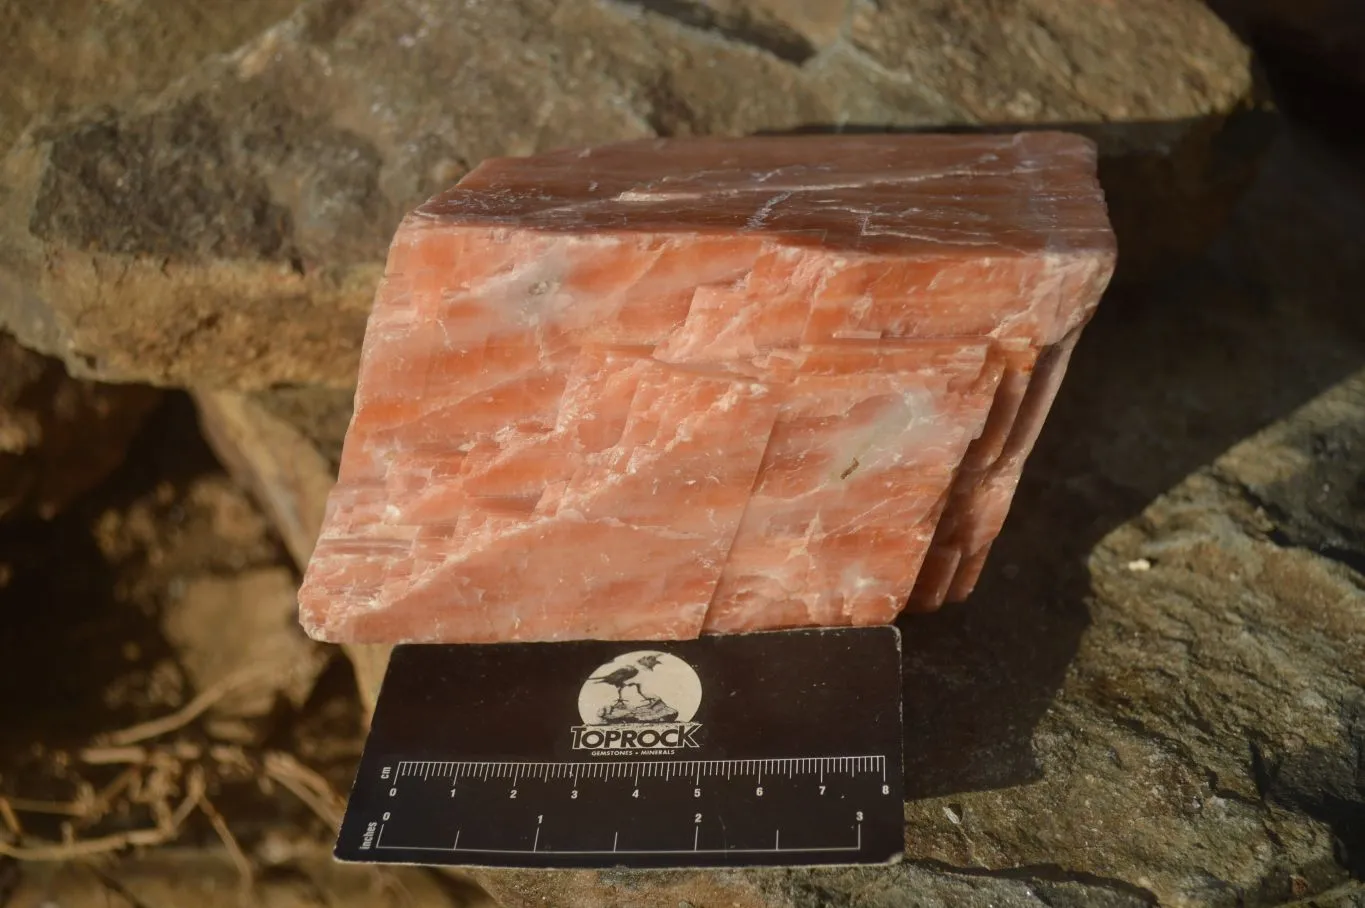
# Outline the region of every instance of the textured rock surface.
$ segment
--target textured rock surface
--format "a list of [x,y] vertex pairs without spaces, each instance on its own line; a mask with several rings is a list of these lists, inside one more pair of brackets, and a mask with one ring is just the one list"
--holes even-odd
[[273,416],[295,430],[318,451],[330,466],[334,475],[340,462],[344,438],[353,414],[354,388],[334,389],[303,386],[295,387],[286,386],[263,391],[253,392],[247,395],[247,403]]
[[1042,132],[1003,136],[885,136],[675,140],[624,144],[484,163],[456,187],[418,208],[399,228],[368,330],[354,418],[322,534],[300,593],[302,623],[321,640],[383,643],[575,639],[678,639],[709,632],[890,622],[914,590],[925,609],[970,593],[1078,335],[1112,274],[1114,252],[1089,142],[1076,136]]
[[324,849],[291,842],[280,844],[266,839],[252,855],[266,870],[255,882],[255,889],[244,898],[233,858],[224,850],[165,848],[138,854],[98,869],[77,861],[31,865],[25,877],[7,892],[12,908],[104,908],[120,904],[193,905],[203,908],[239,908],[245,902],[270,908],[404,908],[493,908],[489,902],[417,868],[397,867],[382,870],[339,863]]
[[160,94],[34,128],[0,166],[0,321],[29,345],[59,355],[80,374],[214,388],[257,389],[284,382],[347,388],[354,379],[364,322],[387,242],[401,214],[486,157],[649,136],[840,128],[941,128],[949,125],[1074,123],[1097,136],[1105,153],[1102,169],[1121,235],[1131,223],[1126,264],[1208,233],[1258,153],[1221,140],[1223,122],[1252,91],[1246,49],[1196,0],[1146,0],[1118,5],[1066,0],[992,5],[937,0],[933,4],[681,3],[522,0],[457,7],[453,3],[309,0],[292,17],[225,57],[211,59]]
[[[197,393],[196,400],[201,427],[214,452],[239,483],[248,488],[269,518],[300,572],[306,566],[322,527],[327,496],[335,480],[335,466],[307,434],[281,416],[279,411],[289,412],[300,396],[283,391],[276,395],[252,395],[218,391]],[[348,644],[345,648],[354,670],[357,686],[367,714],[373,710],[391,647]],[[334,398],[330,391],[302,395],[304,399]],[[295,613],[293,590],[290,594],[291,624]],[[263,396],[274,405],[262,403]]]
[[298,0],[247,0],[225,6],[208,0],[160,3],[137,0],[110,4],[99,0],[57,0],[53,2],[6,4],[0,11],[0,30],[5,52],[0,57],[0,148],[7,149],[29,122],[95,104],[125,102],[141,94],[154,93],[199,65],[207,55],[228,52],[293,11]]
[[698,906],[1091,905],[1255,906],[1289,904],[1353,908],[1365,902],[1361,693],[1365,686],[1365,583],[1359,499],[1365,419],[1365,326],[1356,300],[1361,273],[1356,238],[1365,221],[1365,182],[1309,141],[1282,141],[1214,254],[1195,271],[1152,288],[1117,288],[1088,327],[978,590],[967,604],[905,619],[908,820],[906,864],[890,869],[693,874],[480,872],[480,881],[506,905],[688,903]]
[[296,589],[292,572],[283,567],[248,571],[228,578],[204,576],[190,578],[164,608],[161,625],[195,689],[202,691],[236,673],[260,670],[271,682],[237,691],[214,704],[218,714],[235,718],[256,718],[266,715],[276,704],[276,695],[281,695],[297,708],[303,705],[326,661],[323,651],[298,631],[296,619]]
[[195,396],[202,429],[214,452],[235,477],[253,494],[273,523],[296,564],[305,565],[313,550],[333,478],[328,462],[304,434],[247,395],[230,392],[202,392]]
[[9,336],[0,334],[0,516],[35,514],[47,518],[90,489],[120,465],[131,441],[160,398],[160,393],[148,388],[107,386],[69,378],[61,362],[24,349]]
[[689,905],[698,908],[812,908],[837,905],[877,908],[948,906],[967,908],[1054,908],[1058,906],[1130,908],[1152,904],[1141,892],[1129,893],[1100,881],[1035,878],[1025,868],[1015,877],[957,873],[929,866],[901,865],[882,870],[749,871],[629,873],[553,872],[475,874],[502,906],[571,906],[589,908],[647,905]]

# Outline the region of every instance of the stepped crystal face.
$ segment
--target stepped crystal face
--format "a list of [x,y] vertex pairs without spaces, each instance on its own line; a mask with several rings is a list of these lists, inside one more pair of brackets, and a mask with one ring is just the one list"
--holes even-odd
[[405,218],[394,240],[367,330],[354,415],[322,534],[300,591],[302,623],[314,637],[345,642],[443,642],[689,638],[701,633],[888,623],[905,607],[927,609],[968,595],[978,577],[1076,342],[1113,271],[1114,247],[1089,141],[1059,132],[998,136],[857,136],[660,140],[489,161]]

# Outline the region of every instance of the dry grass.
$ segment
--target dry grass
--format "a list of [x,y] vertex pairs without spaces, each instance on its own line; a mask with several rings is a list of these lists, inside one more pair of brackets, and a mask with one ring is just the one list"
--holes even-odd
[[[254,777],[262,781],[263,790],[288,792],[331,828],[339,827],[345,804],[324,777],[300,763],[292,754],[276,750],[249,751],[238,745],[197,743],[166,738],[187,728],[225,696],[257,685],[277,689],[281,679],[254,668],[225,677],[181,708],[157,719],[104,734],[66,759],[76,766],[94,767],[123,766],[114,779],[98,789],[86,782],[78,783],[74,797],[63,801],[0,796],[0,855],[25,862],[61,862],[89,859],[134,848],[168,845],[179,839],[188,818],[197,811],[206,819],[222,843],[237,870],[243,903],[253,899],[255,875],[251,862],[208,794],[216,781]],[[152,821],[144,827],[100,835],[87,834],[111,816],[132,810],[148,815]],[[25,814],[61,817],[61,841],[42,841],[27,832],[22,819]]]

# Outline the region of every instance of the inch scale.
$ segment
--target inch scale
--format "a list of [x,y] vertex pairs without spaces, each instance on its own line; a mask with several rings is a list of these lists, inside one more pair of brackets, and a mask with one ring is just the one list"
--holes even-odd
[[[417,646],[396,648],[336,848],[339,859],[368,862],[539,867],[652,867],[878,863],[897,859],[903,850],[899,638],[893,628],[770,633],[669,643],[581,643],[492,646]],[[842,753],[818,753],[836,743],[847,746]]]

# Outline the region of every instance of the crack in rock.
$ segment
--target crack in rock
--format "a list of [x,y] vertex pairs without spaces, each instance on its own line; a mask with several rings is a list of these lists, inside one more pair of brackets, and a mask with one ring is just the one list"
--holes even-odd
[[816,54],[816,49],[809,40],[794,30],[780,23],[758,20],[746,11],[721,12],[697,0],[615,0],[620,4],[642,9],[668,19],[683,27],[706,32],[723,39],[748,46],[794,65],[802,65]]
[[992,869],[954,866],[943,861],[912,861],[914,865],[938,872],[957,874],[963,876],[1021,881],[1032,885],[1055,884],[1076,884],[1088,887],[1108,890],[1118,895],[1128,897],[1124,900],[1133,905],[1157,905],[1159,901],[1155,893],[1150,890],[1123,880],[1082,871],[1068,869],[1056,864],[1033,864],[1001,869]]

